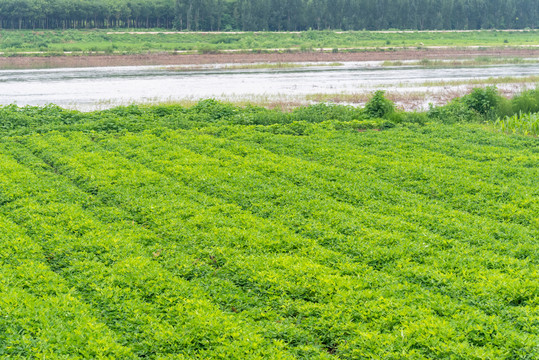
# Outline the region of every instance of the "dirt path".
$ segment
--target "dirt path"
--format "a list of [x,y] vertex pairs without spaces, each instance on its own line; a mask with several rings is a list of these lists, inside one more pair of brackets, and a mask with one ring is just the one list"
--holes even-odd
[[71,56],[39,57],[28,56],[20,57],[0,57],[0,69],[60,68],[65,67],[133,66],[142,65],[189,65],[204,64],[282,62],[332,62],[365,61],[404,60],[472,58],[479,56],[502,57],[508,58],[517,57],[532,57],[539,58],[539,49],[535,48],[477,48],[432,48],[389,50],[381,51],[366,51],[354,53],[338,52],[340,53],[324,52],[272,53],[267,54],[247,53],[201,54],[192,55],[180,54],[115,55]]

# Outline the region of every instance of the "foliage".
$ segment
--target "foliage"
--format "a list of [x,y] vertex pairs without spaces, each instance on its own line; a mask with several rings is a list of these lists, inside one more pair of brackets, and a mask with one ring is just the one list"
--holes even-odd
[[214,99],[207,99],[199,102],[192,108],[192,111],[199,114],[204,114],[209,115],[211,119],[216,121],[222,119],[227,118],[231,116],[239,110],[233,105],[219,102]]
[[528,90],[516,95],[511,99],[506,99],[500,95],[495,87],[488,87],[484,88],[474,88],[470,94],[466,95],[461,98],[457,98],[445,105],[435,107],[431,105],[427,114],[430,119],[446,123],[491,121],[497,118],[510,118],[514,115],[519,119],[519,114],[533,112],[537,109],[539,110],[539,92],[537,89],[533,90]]
[[77,122],[82,118],[82,114],[76,111],[65,110],[55,105],[50,105],[43,107],[34,107],[28,106],[20,108],[15,105],[9,105],[1,107],[0,116],[0,127],[3,131],[24,128],[34,128],[37,126],[42,125],[71,124]]
[[470,122],[449,125],[434,121],[423,126],[424,114],[401,115],[400,125],[389,128],[390,119],[363,119],[356,108],[319,105],[287,113],[250,106],[246,108],[206,100],[189,109],[174,105],[125,107],[85,114],[52,107],[1,107],[0,154],[0,356],[7,358],[52,358],[355,359],[359,358],[414,359],[534,359],[539,357],[537,243],[539,228],[538,158],[536,138],[505,135]]
[[390,119],[392,122],[399,123],[405,123],[412,124],[423,125],[427,124],[428,120],[428,117],[426,113],[422,112],[417,112],[413,111],[415,112],[408,112],[400,113],[402,118],[400,122],[396,121],[390,115]]
[[[225,50],[262,51],[274,51],[279,48],[288,51],[300,51],[305,47],[336,49],[340,52],[355,51],[364,51],[369,48],[385,46],[387,40],[399,47],[417,46],[422,43],[426,46],[503,46],[496,32],[490,31],[454,32],[400,32],[396,31],[386,32],[356,31],[341,32],[335,31],[313,31],[297,33],[281,32],[208,33],[186,32],[165,32],[161,29],[146,30],[138,29],[133,33],[128,29],[114,31],[97,29],[63,30],[1,30],[0,51],[4,52],[4,56],[19,55],[19,56],[76,55],[102,53],[126,54],[156,52],[174,52],[178,51],[196,53],[221,52]],[[514,46],[537,44],[539,30],[506,33]]]
[[493,115],[497,107],[500,102],[501,97],[498,93],[496,87],[492,86],[488,86],[484,88],[474,88],[471,93],[463,97],[462,100],[467,107],[483,116],[489,117]]
[[539,88],[532,90],[528,90],[521,93],[515,96],[512,100],[512,110],[514,114],[521,113],[528,113],[539,112]]
[[539,136],[539,113],[521,113],[511,116],[507,116],[503,118],[498,119],[495,124],[502,132],[507,133]]
[[388,99],[385,98],[384,94],[385,92],[381,90],[377,90],[373,95],[371,99],[365,104],[364,112],[368,118],[382,118],[386,117],[394,112],[394,103]]
[[319,103],[314,105],[295,108],[290,116],[297,121],[319,122],[337,119],[340,121],[350,121],[364,117],[359,108],[350,106],[342,106],[330,104]]
[[[156,27],[211,31],[216,30],[256,30],[285,31],[319,29],[368,30],[393,28],[418,30],[429,29],[485,29],[489,28],[512,29],[537,28],[538,4],[533,0],[509,0],[501,2],[477,1],[469,2],[450,0],[396,0],[391,3],[362,0],[349,1],[345,0],[250,0],[87,0],[0,0],[1,15],[0,24],[4,28],[33,29],[38,28],[61,29],[69,28]],[[505,35],[498,40],[504,44],[510,41]],[[385,45],[393,44],[392,40],[384,40]]]

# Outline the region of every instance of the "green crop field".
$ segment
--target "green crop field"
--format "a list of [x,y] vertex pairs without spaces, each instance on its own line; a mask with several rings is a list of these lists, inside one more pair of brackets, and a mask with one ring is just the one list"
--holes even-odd
[[341,106],[317,105],[286,113],[252,107],[243,108],[208,100],[189,108],[173,105],[147,107],[133,106],[86,114],[52,107],[41,108],[0,107],[0,357],[18,359],[138,359],[539,359],[539,142],[537,137],[504,133],[483,122],[448,123],[425,115],[408,113],[401,122],[365,117],[375,108],[357,109]]
[[514,31],[500,31],[492,30],[463,32],[451,31],[438,32],[396,31],[381,32],[371,31],[351,31],[347,32],[325,31],[281,32],[234,32],[210,33],[172,32],[156,29],[152,31],[140,29],[125,30],[121,29],[117,31],[99,30],[0,30],[0,52],[3,56],[22,55],[75,55],[100,53],[113,54],[132,54],[154,52],[179,52],[212,53],[230,50],[239,51],[310,51],[322,49],[334,51],[362,51],[383,48],[388,50],[406,47],[412,48],[438,46],[457,47],[476,46],[480,47],[539,46],[538,30]]

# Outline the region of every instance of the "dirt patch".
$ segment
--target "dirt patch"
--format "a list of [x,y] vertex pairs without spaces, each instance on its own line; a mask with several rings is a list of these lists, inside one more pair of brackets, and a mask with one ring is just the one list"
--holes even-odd
[[324,52],[272,53],[265,54],[255,53],[196,54],[177,54],[118,55],[64,56],[38,57],[6,57],[0,58],[0,69],[24,69],[47,68],[123,66],[164,65],[184,65],[238,63],[285,62],[333,62],[403,60],[472,58],[479,56],[506,57],[539,57],[539,49],[513,48],[459,48],[453,49],[427,48],[419,49],[406,49],[375,51],[366,51],[351,53],[342,52],[338,53]]

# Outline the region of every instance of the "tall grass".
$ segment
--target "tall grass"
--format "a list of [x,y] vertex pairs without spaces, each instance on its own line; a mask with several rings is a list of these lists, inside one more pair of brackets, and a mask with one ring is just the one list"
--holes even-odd
[[473,59],[463,59],[441,60],[433,60],[425,58],[417,61],[408,61],[404,62],[399,60],[393,61],[389,60],[382,63],[382,66],[386,67],[405,66],[418,66],[432,68],[441,68],[466,67],[506,64],[534,64],[538,63],[539,59],[526,59],[518,57],[508,58],[504,58],[484,56],[479,56]]

